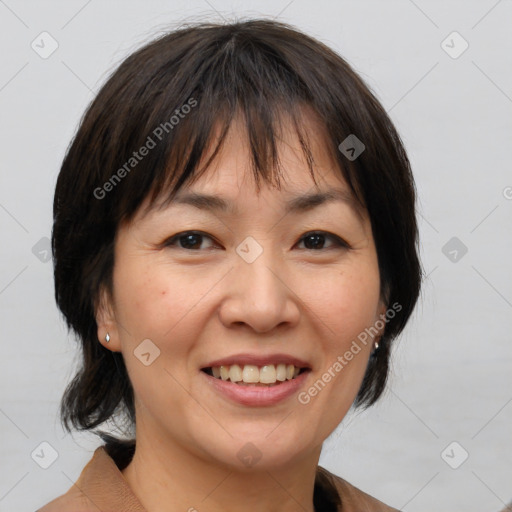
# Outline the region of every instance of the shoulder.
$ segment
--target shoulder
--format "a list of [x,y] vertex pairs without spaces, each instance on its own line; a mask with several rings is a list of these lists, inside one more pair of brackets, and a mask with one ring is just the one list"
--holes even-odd
[[82,482],[86,474],[90,472],[91,464],[94,460],[98,452],[96,451],[93,457],[84,468],[79,478],[69,489],[66,493],[54,499],[37,510],[36,512],[98,512],[98,507],[88,499],[86,490],[84,491]]
[[99,447],[94,453],[92,457],[83,469],[78,479],[69,489],[66,493],[56,498],[35,512],[98,512],[98,510],[105,510],[104,505],[110,505],[110,495],[116,497],[120,494],[119,490],[122,489],[123,480],[121,475],[114,462],[107,453],[103,447]]
[[340,477],[319,466],[318,471],[330,480],[331,483],[335,486],[342,501],[342,506],[339,512],[399,512],[398,510],[387,505],[359,489]]
[[81,491],[73,487],[67,492],[61,496],[56,498],[37,510],[36,512],[97,512],[98,508],[94,506]]

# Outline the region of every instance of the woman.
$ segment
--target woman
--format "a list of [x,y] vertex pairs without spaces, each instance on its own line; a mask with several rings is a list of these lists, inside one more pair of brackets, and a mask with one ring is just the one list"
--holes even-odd
[[39,511],[223,511],[243,508],[253,511],[396,511],[317,465],[323,442],[342,420],[351,406],[367,407],[375,403],[385,388],[392,342],[405,326],[419,296],[422,272],[418,256],[414,181],[402,142],[383,108],[348,64],[328,47],[285,24],[265,20],[187,26],[165,35],[129,56],[105,83],[86,113],[63,162],[55,191],[53,245],[57,304],[81,342],[84,364],[62,397],[61,416],[66,429],[92,430],[111,419],[127,433],[122,440],[99,430],[103,443],[96,451],[75,485]]

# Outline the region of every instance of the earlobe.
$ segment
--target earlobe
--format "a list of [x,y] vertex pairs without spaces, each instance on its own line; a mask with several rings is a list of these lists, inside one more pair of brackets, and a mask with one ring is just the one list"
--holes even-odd
[[118,333],[117,324],[111,298],[107,290],[103,287],[99,293],[95,314],[97,327],[97,336],[100,343],[111,351],[120,351],[120,343]]

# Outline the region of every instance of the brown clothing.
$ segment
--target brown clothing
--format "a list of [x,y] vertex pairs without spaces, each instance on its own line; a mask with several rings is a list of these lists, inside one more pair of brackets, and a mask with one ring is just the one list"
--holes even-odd
[[[36,512],[146,512],[126,481],[117,462],[111,457],[103,445],[96,449],[91,459],[84,468],[75,484],[63,495],[55,499],[41,508]],[[318,512],[329,509],[339,512],[398,512],[358,489],[339,477],[318,466],[317,471],[317,479],[315,483],[315,492],[328,494],[329,481],[341,500],[341,505],[315,507]]]

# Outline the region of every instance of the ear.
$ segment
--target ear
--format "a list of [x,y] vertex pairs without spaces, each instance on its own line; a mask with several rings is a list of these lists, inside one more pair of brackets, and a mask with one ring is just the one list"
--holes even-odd
[[380,318],[380,315],[385,315],[386,312],[388,308],[388,305],[381,299],[379,302],[378,311],[378,315]]
[[[95,314],[97,326],[97,334],[99,342],[106,348],[114,352],[122,351],[121,350],[118,325],[116,321],[115,316],[112,299],[106,287],[102,286],[99,293]],[[109,342],[107,343],[106,338],[107,332],[109,336]]]
[[388,309],[388,305],[381,299],[379,302],[379,305],[377,310],[377,314],[376,321],[382,321],[385,325],[379,330],[378,339],[383,335],[385,331],[386,321],[386,316],[385,314]]

